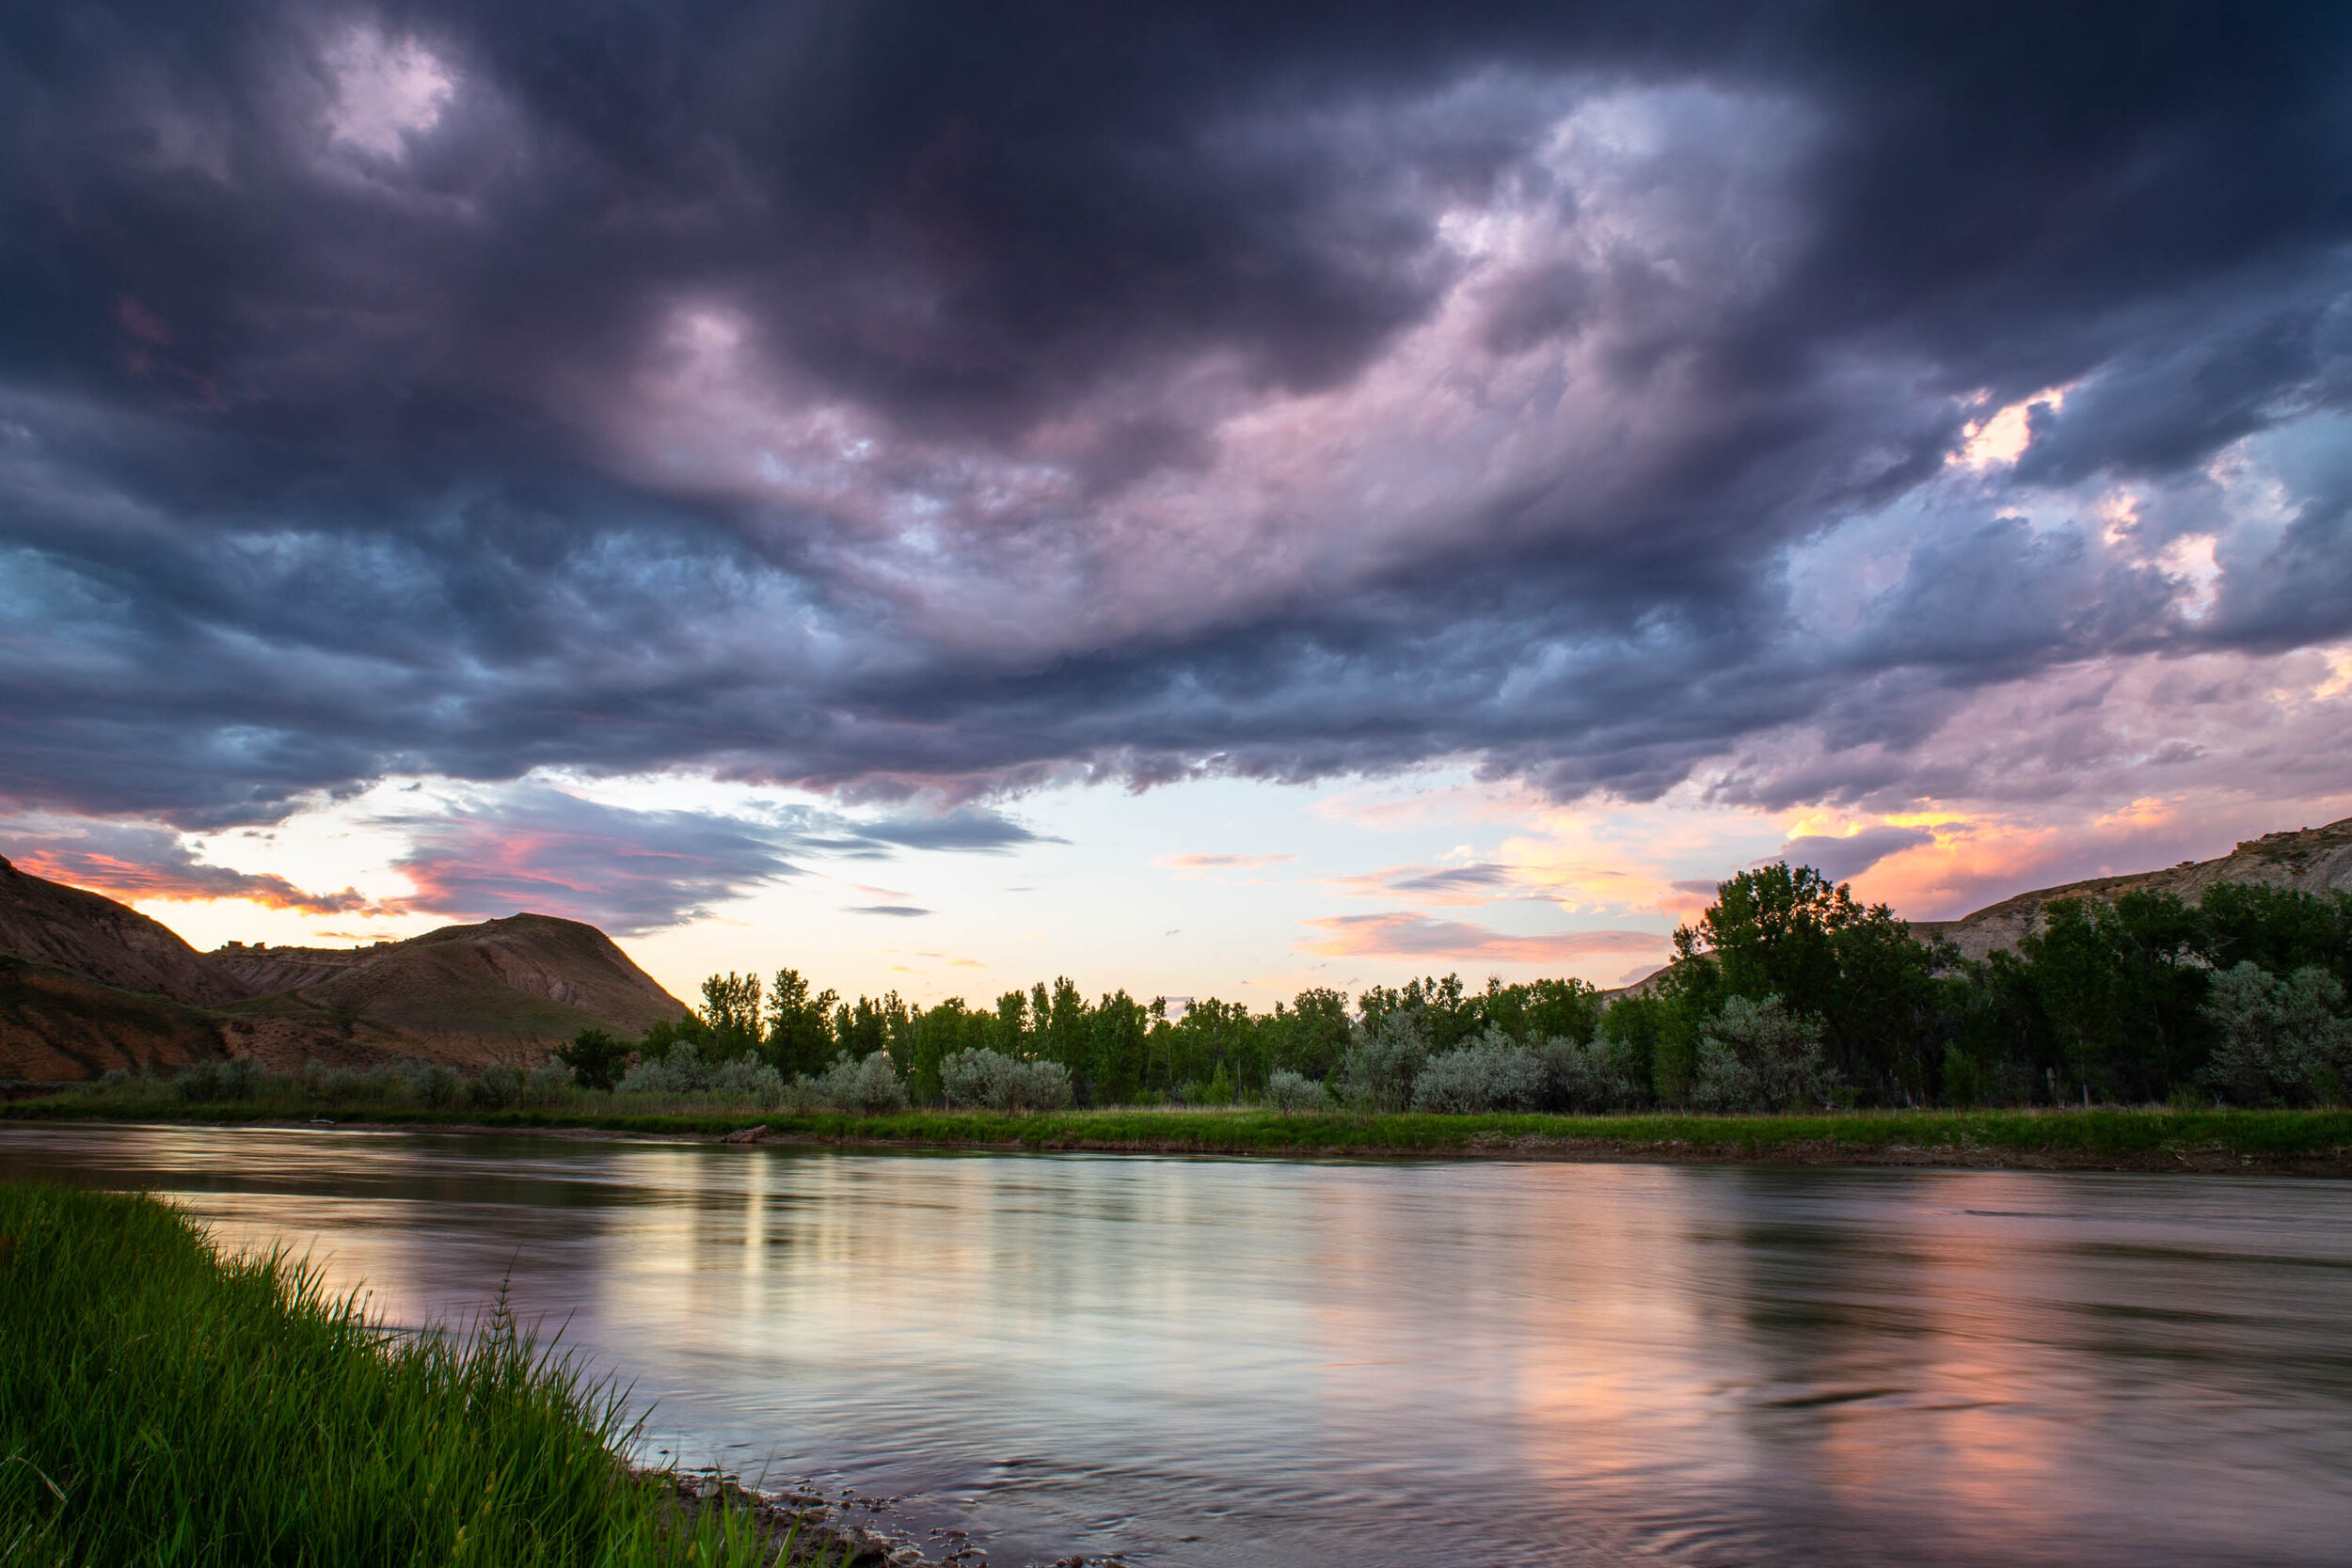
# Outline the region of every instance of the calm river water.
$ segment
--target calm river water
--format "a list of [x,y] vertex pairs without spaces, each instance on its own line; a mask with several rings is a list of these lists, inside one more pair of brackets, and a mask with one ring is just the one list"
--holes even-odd
[[2352,1183],[2187,1177],[1523,1164],[1365,1164],[916,1154],[361,1132],[0,1128],[0,1169],[168,1193],[237,1245],[291,1240],[402,1323],[469,1313],[511,1273],[516,1303],[655,1406],[647,1446],[744,1473],[898,1496],[902,1528],[969,1528],[998,1564],[1119,1551],[1133,1564],[2352,1563]]

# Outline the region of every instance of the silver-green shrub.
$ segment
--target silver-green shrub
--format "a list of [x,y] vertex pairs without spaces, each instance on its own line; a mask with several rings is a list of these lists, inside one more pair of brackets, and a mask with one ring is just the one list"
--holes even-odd
[[2297,970],[2288,976],[2276,976],[2249,962],[2214,975],[2202,1011],[2218,1037],[2202,1076],[2209,1087],[2239,1103],[2300,1105],[2341,1098],[2352,1074],[2352,1021],[2343,1017],[2344,989],[2330,974],[2312,966]]
[[269,1085],[270,1076],[263,1065],[251,1058],[237,1058],[196,1063],[176,1074],[172,1085],[177,1097],[185,1101],[241,1101],[259,1097]]
[[952,1053],[941,1065],[942,1090],[950,1106],[968,1107],[978,1106],[1006,1111],[1058,1110],[1072,1105],[1075,1094],[1068,1069],[1060,1064],[1045,1060],[1014,1058],[989,1049],[969,1049]]
[[817,1083],[825,1102],[842,1111],[868,1114],[907,1107],[910,1102],[908,1091],[886,1053],[875,1051],[860,1061],[845,1050]]
[[456,1105],[464,1095],[466,1087],[465,1080],[450,1066],[436,1063],[417,1065],[406,1073],[406,1089],[409,1098],[427,1107],[445,1108]]
[[485,1068],[466,1089],[466,1098],[476,1107],[486,1110],[506,1110],[519,1107],[523,1101],[524,1076],[518,1069],[506,1064],[495,1063]]
[[782,1077],[773,1067],[747,1054],[723,1064],[709,1074],[707,1092],[715,1098],[731,1102],[755,1104],[762,1108],[772,1108],[782,1101],[785,1091]]
[[1266,1103],[1284,1113],[1295,1113],[1322,1108],[1328,1105],[1329,1101],[1322,1085],[1295,1070],[1284,1069],[1273,1071],[1268,1077],[1264,1098]]
[[672,1095],[698,1094],[708,1088],[711,1071],[691,1041],[675,1044],[664,1056],[643,1060],[628,1069],[616,1088],[626,1094]]
[[523,1104],[535,1109],[548,1108],[561,1102],[573,1082],[571,1071],[560,1063],[550,1062],[536,1069],[525,1078],[522,1093]]
[[1353,1109],[1371,1112],[1401,1111],[1412,1102],[1414,1082],[1428,1058],[1427,1041],[1419,1011],[1400,1008],[1384,1016],[1377,1030],[1365,1030],[1359,1023],[1352,1031],[1350,1047],[1333,1075],[1343,1102]]
[[1416,1110],[1454,1114],[1472,1114],[1532,1110],[1543,1087],[1543,1065],[1535,1050],[1517,1043],[1497,1029],[1489,1028],[1480,1041],[1429,1057],[1414,1080],[1411,1103]]
[[1837,1078],[1822,1057],[1819,1021],[1788,1014],[1780,997],[1771,995],[1759,1003],[1740,996],[1726,1000],[1721,1012],[1704,1026],[1697,1050],[1692,1099],[1703,1110],[1784,1110],[1825,1104]]

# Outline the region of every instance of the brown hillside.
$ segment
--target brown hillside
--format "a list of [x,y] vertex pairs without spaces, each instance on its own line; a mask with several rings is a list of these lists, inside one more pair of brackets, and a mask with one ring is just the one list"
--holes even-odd
[[406,941],[351,950],[225,947],[209,956],[228,974],[264,996],[232,1009],[242,1016],[357,1024],[456,1058],[471,1041],[485,1059],[533,1056],[586,1028],[600,1027],[635,1035],[658,1021],[677,1019],[688,1012],[593,926],[544,915],[524,913],[478,925],[447,927]]
[[492,1060],[536,1062],[554,1045],[591,1026],[630,1035],[687,1012],[595,927],[528,913],[356,950],[232,945],[199,955],[168,928],[109,898],[31,876],[0,860],[0,1080],[53,1082],[91,1077],[115,1069],[172,1069],[217,1053],[253,1056],[279,1069],[315,1058],[334,1066],[421,1057],[474,1067]]
[[2084,880],[2020,894],[1950,922],[1913,922],[1915,934],[1948,936],[1967,958],[1980,958],[1996,948],[2010,948],[2039,926],[2042,906],[2064,897],[2113,898],[2131,891],[2169,892],[2194,905],[2209,888],[2224,882],[2255,883],[2317,893],[2352,890],[2352,817],[2318,828],[2273,833],[2238,844],[2231,853],[2203,862],[2185,862],[2159,870]]
[[26,874],[0,857],[0,949],[117,987],[199,1005],[226,1003],[252,994],[242,983],[216,969],[170,929],[111,898]]
[[254,1057],[276,1069],[292,1069],[314,1058],[329,1065],[368,1065],[399,1053],[369,1032],[294,1021],[240,1019],[146,992],[130,990],[9,953],[0,953],[0,1086],[11,1082],[56,1083],[96,1077],[113,1069],[170,1072],[192,1062],[229,1054]]

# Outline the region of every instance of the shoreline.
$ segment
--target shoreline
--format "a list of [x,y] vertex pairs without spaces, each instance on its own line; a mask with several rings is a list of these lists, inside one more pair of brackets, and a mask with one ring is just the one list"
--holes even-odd
[[2043,1110],[2002,1112],[1852,1112],[1821,1116],[1433,1117],[1174,1110],[1012,1114],[921,1111],[872,1117],[709,1113],[568,1116],[560,1111],[470,1113],[354,1108],[342,1117],[280,1106],[184,1108],[151,1103],[111,1109],[40,1101],[0,1105],[0,1125],[158,1125],[627,1140],[939,1153],[1089,1153],[1287,1160],[1469,1161],[2161,1172],[2352,1179],[2352,1113],[2338,1111]]

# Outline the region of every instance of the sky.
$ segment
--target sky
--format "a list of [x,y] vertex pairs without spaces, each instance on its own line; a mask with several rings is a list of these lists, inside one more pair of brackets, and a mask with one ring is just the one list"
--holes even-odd
[[1098,991],[1249,1001],[1439,973],[1620,982],[1652,969],[1719,879],[1772,858],[1801,859],[1913,918],[1949,917],[2030,886],[2224,853],[2236,840],[2352,816],[2352,15],[2328,5],[927,6],[891,3],[83,4],[0,7],[0,854],[127,900],[195,941],[350,943],[531,910],[596,922],[682,997],[711,971],[791,965],[843,991],[980,999],[1060,974]]

